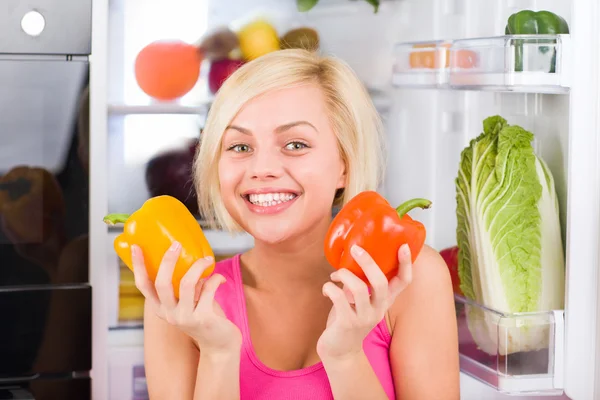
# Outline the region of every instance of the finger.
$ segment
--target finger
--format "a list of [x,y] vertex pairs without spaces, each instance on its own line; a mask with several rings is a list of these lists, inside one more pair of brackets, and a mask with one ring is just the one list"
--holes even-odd
[[165,253],[160,264],[155,281],[155,285],[158,296],[163,305],[169,308],[173,308],[177,305],[177,301],[175,297],[172,282],[173,272],[180,254],[181,246],[178,242],[174,242]]
[[145,298],[149,305],[154,309],[159,309],[160,304],[154,285],[148,276],[143,257],[143,251],[136,245],[131,245],[132,261],[134,272],[135,285]]
[[372,305],[377,308],[384,306],[386,304],[388,296],[388,280],[387,278],[381,269],[369,254],[363,249],[357,245],[352,245],[351,252],[353,257],[357,263],[362,269],[366,276],[372,289]]
[[398,254],[399,263],[400,263],[398,274],[389,281],[389,291],[390,299],[392,300],[402,292],[412,281],[412,262],[410,249],[408,245],[406,243],[400,247]]
[[[331,279],[336,282],[340,282],[351,292],[354,299],[354,303],[358,317],[367,316],[371,308],[369,289],[367,285],[353,273],[346,269],[341,269],[331,274]],[[346,302],[348,298],[344,295]]]
[[335,309],[336,315],[339,318],[347,319],[355,317],[355,313],[347,299],[342,289],[337,286],[331,282],[326,282],[323,287],[322,291],[325,296],[329,297],[332,302]]
[[343,289],[344,292],[349,303],[351,304],[355,304],[354,296],[348,287],[344,286]]
[[213,304],[216,291],[220,285],[226,281],[225,277],[220,274],[214,274],[204,282],[196,308],[194,312],[204,314],[212,314],[214,309]]
[[200,278],[205,270],[212,264],[212,257],[206,257],[198,260],[194,263],[182,278],[180,282],[179,295],[180,293],[178,307],[180,307],[183,312],[192,313],[199,298],[199,290],[202,286],[202,282],[200,282]]

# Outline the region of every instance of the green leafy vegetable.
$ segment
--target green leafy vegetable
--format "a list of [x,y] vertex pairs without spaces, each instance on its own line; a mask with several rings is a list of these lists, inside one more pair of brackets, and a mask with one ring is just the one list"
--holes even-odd
[[318,0],[297,0],[297,7],[298,11],[302,12],[306,12],[313,8],[318,2]]
[[[457,240],[459,248],[459,273],[462,291],[466,297],[489,308],[505,313],[522,313],[563,309],[564,294],[564,262],[558,204],[552,175],[544,161],[535,154],[532,146],[533,134],[518,126],[511,126],[499,115],[484,120],[482,133],[463,150],[456,184],[457,202]],[[490,313],[483,313],[471,307],[468,317],[469,328],[478,346],[490,354],[515,352],[541,349],[548,344],[548,325],[540,319],[530,318],[525,327],[518,327],[515,319],[502,319]]]
[[[297,7],[298,11],[302,12],[306,12],[313,8],[318,2],[318,0],[297,0]],[[380,2],[379,0],[364,0],[368,3],[371,4],[374,8],[374,13],[377,13],[379,8]]]

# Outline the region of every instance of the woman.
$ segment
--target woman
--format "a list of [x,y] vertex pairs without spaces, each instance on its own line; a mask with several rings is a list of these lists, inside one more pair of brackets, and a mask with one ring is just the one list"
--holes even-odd
[[166,253],[154,284],[148,279],[139,247],[132,248],[136,284],[145,297],[145,356],[148,387],[151,399],[386,399],[451,400],[459,398],[458,340],[451,283],[444,260],[433,250],[425,245],[412,268],[409,247],[399,248],[399,274],[388,282],[366,251],[353,247],[352,254],[369,279],[370,288],[348,270],[335,271],[325,260],[323,243],[331,218],[332,205],[342,205],[359,192],[377,188],[383,168],[381,123],[366,90],[350,69],[341,61],[300,50],[283,50],[265,55],[243,66],[227,80],[216,97],[208,117],[195,165],[195,181],[201,212],[217,227],[231,231],[246,231],[256,239],[253,249],[217,264],[210,278],[197,282],[203,271],[213,263],[212,259],[198,260],[181,282],[179,301],[174,297],[171,276],[180,250],[177,243]]

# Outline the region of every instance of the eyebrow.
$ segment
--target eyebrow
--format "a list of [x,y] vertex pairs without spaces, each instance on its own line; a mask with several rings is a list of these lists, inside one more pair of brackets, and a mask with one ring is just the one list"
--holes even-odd
[[[281,133],[286,131],[294,127],[301,125],[305,125],[310,127],[318,133],[318,131],[314,125],[307,121],[295,121],[277,127],[275,130],[276,133]],[[244,134],[250,135],[252,134],[250,130],[245,128],[234,125],[230,125],[225,129],[231,129],[236,130]]]

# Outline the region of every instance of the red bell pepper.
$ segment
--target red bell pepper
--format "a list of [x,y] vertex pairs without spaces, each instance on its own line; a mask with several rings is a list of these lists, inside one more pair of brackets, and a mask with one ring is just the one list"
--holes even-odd
[[329,263],[336,269],[346,268],[368,284],[368,280],[361,268],[353,258],[350,252],[351,247],[356,244],[364,249],[374,260],[390,281],[397,273],[399,266],[398,251],[402,244],[408,243],[410,249],[412,261],[416,260],[424,244],[426,236],[426,230],[423,224],[413,219],[405,213],[417,207],[428,209],[431,205],[431,201],[419,198],[410,200],[394,209],[379,193],[372,191],[365,191],[352,198],[340,211],[333,220],[326,235],[325,244],[325,256]]

